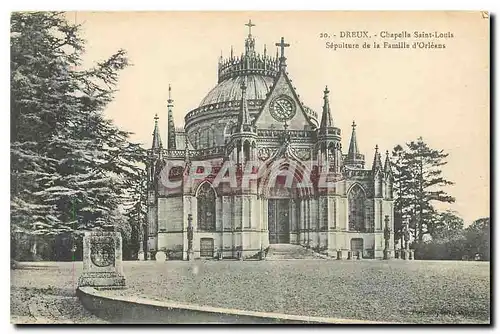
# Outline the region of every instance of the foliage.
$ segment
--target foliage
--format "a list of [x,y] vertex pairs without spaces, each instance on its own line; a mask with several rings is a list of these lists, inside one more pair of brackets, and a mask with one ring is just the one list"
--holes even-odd
[[462,235],[462,230],[464,226],[464,222],[462,218],[452,211],[448,210],[448,211],[443,212],[436,215],[434,222],[430,227],[431,229],[430,233],[433,237],[433,239],[442,240],[449,240],[458,237]]
[[475,222],[465,229],[466,243],[466,249],[470,257],[476,254],[479,254],[483,260],[490,260],[490,218],[482,218],[475,221]]
[[453,203],[455,199],[444,191],[443,187],[454,184],[442,176],[442,166],[446,164],[446,159],[448,155],[441,150],[431,149],[420,136],[416,141],[412,141],[404,146],[397,145],[392,151],[392,164],[394,176],[395,208],[395,233],[400,239],[402,226],[405,221],[410,222],[410,228],[418,242],[422,242],[425,234],[432,235],[437,230],[435,224],[438,215],[433,204],[437,202]]
[[129,65],[125,50],[119,50],[107,59],[90,68],[81,68],[84,42],[80,35],[81,26],[68,23],[63,13],[45,12],[14,12],[11,18],[11,230],[30,234],[49,235],[69,234],[80,235],[85,230],[104,228],[117,228],[126,236],[131,232],[129,212],[135,206],[129,202],[141,200],[129,191],[130,185],[140,181],[142,174],[140,163],[144,160],[145,152],[139,145],[129,141],[130,133],[119,129],[103,115],[104,108],[112,101],[118,80],[118,73]]
[[490,235],[489,218],[482,218],[477,220],[471,225],[464,229],[462,219],[451,212],[440,213],[440,226],[432,240],[425,242],[415,243],[415,258],[429,260],[489,260],[490,256],[490,245],[489,247]]

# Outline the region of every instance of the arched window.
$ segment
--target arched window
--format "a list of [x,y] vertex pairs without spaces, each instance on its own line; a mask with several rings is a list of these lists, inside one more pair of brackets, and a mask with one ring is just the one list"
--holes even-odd
[[350,191],[348,195],[349,215],[349,231],[359,231],[361,232],[365,230],[365,195],[363,189],[358,185],[354,185]]
[[212,128],[208,128],[210,129],[207,129],[207,137],[206,141],[207,139],[206,147],[212,147],[213,145],[213,138],[214,134]]
[[194,145],[196,149],[200,148],[200,133],[198,130],[195,134],[194,143]]
[[243,151],[244,161],[247,162],[250,160],[250,148],[251,146],[249,141],[245,141],[243,147]]
[[197,198],[198,225],[199,231],[215,231],[216,227],[216,209],[215,204],[216,196],[215,191],[209,183],[203,183],[198,191]]

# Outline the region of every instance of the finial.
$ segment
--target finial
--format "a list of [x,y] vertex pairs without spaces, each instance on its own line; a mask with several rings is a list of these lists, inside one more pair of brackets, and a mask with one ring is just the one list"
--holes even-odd
[[171,84],[169,84],[168,89],[168,98],[167,102],[169,107],[170,107],[174,106],[171,104],[175,101],[172,100],[171,93]]
[[352,123],[353,130],[354,129],[356,128],[356,124],[354,120]]
[[280,47],[281,51],[281,55],[280,59],[286,59],[284,53],[285,47],[289,47],[290,45],[289,43],[285,43],[284,38],[285,37],[281,37],[281,38],[280,42],[275,44],[276,46]]
[[376,144],[375,149],[376,152],[378,152],[379,146],[378,148],[378,144]]
[[232,60],[234,57],[234,52],[233,47],[231,44],[230,57]]
[[265,43],[264,45],[264,52],[263,53],[265,59],[267,52],[267,47]]
[[156,123],[157,123],[159,118],[157,113],[156,113],[154,118],[155,122]]
[[330,91],[328,90],[328,86],[325,86],[324,94],[325,96],[329,94]]
[[387,149],[386,151],[386,155],[388,158],[389,154],[389,151]]
[[251,36],[251,29],[253,26],[257,26],[256,25],[252,23],[251,19],[249,19],[249,22],[244,25],[247,26],[249,28],[249,32],[248,35]]

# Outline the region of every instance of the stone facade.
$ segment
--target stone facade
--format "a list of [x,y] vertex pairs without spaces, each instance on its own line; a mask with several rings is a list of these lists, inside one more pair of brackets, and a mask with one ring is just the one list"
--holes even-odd
[[[175,129],[172,114],[173,104],[169,86],[167,146],[163,147],[156,118],[148,166],[148,224],[144,230],[147,258],[153,258],[156,252],[164,252],[168,258],[187,259],[190,245],[194,258],[212,257],[227,258],[256,256],[271,243],[288,243],[304,245],[332,256],[355,254],[363,258],[383,258],[385,245],[384,228],[390,230],[389,249],[394,250],[392,174],[388,155],[383,163],[377,146],[371,169],[365,169],[365,157],[359,152],[356,136],[356,126],[353,122],[350,144],[346,153],[342,150],[340,129],[336,127],[329,104],[328,87],[324,92],[323,109],[318,123],[318,113],[304,105],[291,82],[287,70],[284,39],[278,45],[282,53],[273,57],[255,52],[255,39],[250,33],[245,41],[245,53],[236,58],[232,53],[228,60],[219,59],[219,82],[202,101],[199,107],[186,114],[184,129]],[[192,218],[192,241],[188,232],[188,215]],[[177,182],[177,186],[166,186],[167,181]],[[226,175],[225,182],[216,182]],[[236,171],[233,180],[231,167]]]

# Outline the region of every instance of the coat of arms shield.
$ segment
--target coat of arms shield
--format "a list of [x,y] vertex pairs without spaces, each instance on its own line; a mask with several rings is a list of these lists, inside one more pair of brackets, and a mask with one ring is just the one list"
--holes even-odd
[[105,239],[97,241],[91,245],[90,253],[90,257],[93,264],[98,267],[106,267],[114,265],[115,256],[114,247],[114,240],[111,238],[107,238]]

